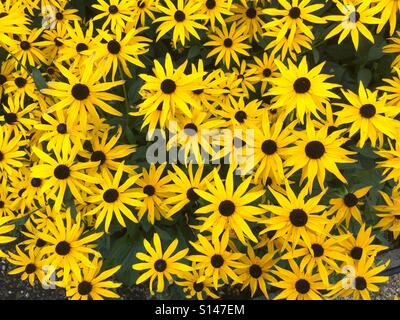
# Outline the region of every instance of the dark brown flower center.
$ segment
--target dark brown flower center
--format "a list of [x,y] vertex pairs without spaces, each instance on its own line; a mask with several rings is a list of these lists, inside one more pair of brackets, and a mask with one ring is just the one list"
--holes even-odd
[[104,201],[108,203],[113,203],[117,201],[119,197],[119,193],[118,190],[111,188],[113,189],[109,189],[104,192],[103,197]]
[[112,54],[118,54],[121,50],[121,46],[119,42],[115,40],[112,40],[108,42],[107,47],[108,51]]
[[82,101],[88,98],[90,94],[89,87],[84,84],[82,84],[78,83],[73,86],[72,89],[71,93],[73,97],[77,100]]
[[223,43],[226,48],[228,48],[232,47],[233,43],[232,39],[228,38],[226,38]]
[[300,8],[296,7],[292,7],[289,11],[289,15],[292,19],[296,19],[300,17],[301,13],[301,12]]
[[0,74],[0,86],[4,85],[4,84],[7,80],[6,76],[5,76],[2,74]]
[[60,241],[56,246],[55,250],[57,254],[63,256],[68,255],[71,249],[71,247],[69,243],[65,241]]
[[117,6],[115,5],[110,5],[108,9],[109,13],[111,14],[115,14],[119,12],[119,10]]
[[289,217],[290,221],[294,226],[298,227],[302,227],[306,225],[308,220],[308,217],[305,211],[301,209],[295,209],[291,211]]
[[100,161],[100,165],[104,164],[104,163],[106,160],[106,154],[105,156],[104,152],[100,151],[94,151],[91,156],[91,158],[90,160],[94,162]]
[[59,21],[63,20],[64,16],[63,13],[59,12],[57,12],[55,16],[58,21],[59,19]]
[[250,266],[249,271],[249,272],[252,277],[257,279],[258,278],[262,275],[262,270],[260,266],[256,264],[254,264]]
[[309,79],[305,77],[300,77],[302,78],[299,78],[295,81],[293,86],[296,93],[301,94],[307,93],[310,89],[311,87],[311,83]]
[[272,70],[268,68],[265,68],[263,71],[263,76],[267,78],[271,76],[272,74]]
[[34,273],[36,270],[37,269],[35,264],[31,263],[30,263],[26,265],[25,269],[25,273],[30,274]]
[[247,9],[246,12],[246,16],[250,19],[254,19],[257,15],[257,13],[256,9],[251,7],[252,8]]
[[214,0],[207,0],[206,3],[207,10],[208,9],[210,10],[216,7],[216,1]]
[[355,281],[355,285],[356,289],[361,291],[367,288],[367,283],[365,278],[360,276],[356,277]]
[[143,191],[146,195],[151,196],[153,196],[154,195],[156,190],[155,190],[154,186],[150,185],[146,185],[143,189]]
[[20,42],[20,48],[25,51],[30,49],[31,46],[29,42],[27,41],[24,41]]
[[319,159],[323,156],[325,152],[325,148],[323,144],[319,141],[312,141],[306,144],[305,151],[306,155],[311,159],[315,159],[313,160]]
[[346,194],[343,200],[345,205],[350,208],[356,206],[358,203],[358,199],[356,195],[352,193],[347,193],[349,194]]
[[177,10],[174,15],[174,19],[178,22],[183,22],[185,19],[185,13],[183,11],[179,10]]
[[364,118],[369,119],[375,116],[376,114],[376,107],[374,105],[370,104],[364,104],[360,109],[360,115]]
[[261,150],[262,150],[264,154],[268,155],[272,155],[272,154],[276,153],[277,149],[278,149],[277,145],[275,141],[268,139],[270,140],[267,140],[262,143]]
[[79,283],[78,288],[78,293],[82,296],[88,295],[92,291],[93,287],[91,283],[87,281],[83,281]]
[[64,180],[68,178],[70,175],[70,170],[68,166],[61,164],[63,165],[59,165],[54,169],[54,173],[53,173],[56,178],[60,180]]
[[76,51],[79,53],[83,51],[88,50],[88,46],[84,43],[78,43],[76,46]]
[[41,186],[42,182],[43,181],[39,178],[32,178],[30,182],[32,187],[33,187],[37,188]]
[[310,288],[310,284],[307,280],[303,279],[300,279],[296,281],[295,286],[297,292],[301,294],[305,294],[309,292]]
[[164,272],[166,270],[167,266],[167,264],[165,260],[163,259],[158,259],[154,264],[154,269],[158,272]]
[[241,110],[239,111],[237,111],[234,116],[236,120],[240,123],[244,123],[247,118],[247,116],[246,112],[245,112]]
[[211,257],[211,265],[215,268],[219,268],[223,266],[224,262],[224,258],[219,254],[216,254]]
[[355,23],[359,21],[360,19],[360,13],[359,13],[356,11],[352,12],[351,12],[348,17],[348,20],[353,23]]
[[363,253],[363,249],[360,247],[357,246],[353,247],[350,253],[350,256],[355,260],[360,260],[361,258]]
[[27,85],[27,80],[25,78],[21,77],[17,77],[14,81],[15,85],[19,88],[21,88],[25,87],[26,83]]
[[197,292],[201,292],[204,288],[204,283],[202,282],[195,282],[193,285],[193,289]]
[[65,123],[61,123],[57,125],[57,132],[60,134],[66,134],[67,132],[67,125]]
[[197,126],[193,123],[189,123],[184,126],[184,131],[185,135],[189,136],[193,136],[197,134],[198,130]]
[[176,88],[176,84],[173,80],[169,79],[166,79],[162,81],[161,85],[161,89],[164,94],[171,94],[175,92]]
[[7,113],[4,115],[4,119],[7,124],[11,124],[10,125],[15,123],[16,121],[17,123],[17,115],[14,113]]
[[324,255],[324,248],[319,244],[315,243],[311,245],[311,247],[313,251],[314,257],[320,257]]
[[226,217],[228,217],[234,214],[235,210],[235,205],[232,201],[228,200],[223,200],[219,205],[219,210],[220,214]]

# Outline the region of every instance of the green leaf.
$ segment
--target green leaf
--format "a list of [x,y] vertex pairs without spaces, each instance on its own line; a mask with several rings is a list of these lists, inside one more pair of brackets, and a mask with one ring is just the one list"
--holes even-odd
[[32,72],[32,77],[35,83],[37,88],[40,90],[48,87],[46,80],[44,78],[39,70],[35,68],[32,68],[31,74]]
[[357,76],[357,80],[358,82],[362,81],[365,87],[368,87],[371,81],[372,77],[372,73],[369,69],[363,68],[361,69],[360,69]]

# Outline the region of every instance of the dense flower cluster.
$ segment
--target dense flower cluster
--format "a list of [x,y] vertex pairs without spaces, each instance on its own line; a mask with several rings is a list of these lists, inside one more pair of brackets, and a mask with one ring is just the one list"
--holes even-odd
[[280,299],[333,299],[339,297],[369,298],[388,277],[380,275],[390,262],[381,260],[379,253],[396,245],[400,232],[400,108],[400,33],[397,22],[399,0],[97,0],[79,1],[57,0],[6,0],[0,2],[0,256],[16,267],[10,272],[33,285],[55,285],[64,289],[70,299],[118,298],[117,288],[123,283],[127,285],[146,283],[151,293],[171,298],[219,299],[230,285],[239,288],[244,296]]

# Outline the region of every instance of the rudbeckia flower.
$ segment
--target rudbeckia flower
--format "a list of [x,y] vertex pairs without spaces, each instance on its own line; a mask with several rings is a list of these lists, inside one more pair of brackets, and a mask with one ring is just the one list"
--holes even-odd
[[313,269],[306,269],[300,263],[300,267],[294,260],[290,259],[289,264],[291,270],[287,270],[276,265],[276,271],[273,272],[280,280],[270,283],[275,287],[282,289],[282,291],[273,299],[276,300],[280,299],[295,300],[322,300],[322,295],[321,291],[325,289],[325,285],[322,283],[318,274],[314,273]]
[[276,191],[269,187],[270,191],[278,203],[278,205],[259,205],[275,215],[264,220],[267,226],[260,234],[263,234],[269,231],[276,230],[273,239],[280,237],[284,239],[286,244],[289,241],[294,249],[301,238],[309,249],[311,246],[310,233],[325,234],[325,226],[328,222],[327,215],[322,212],[326,209],[325,205],[319,204],[326,191],[326,189],[317,195],[306,200],[307,192],[307,187],[303,188],[298,195],[295,194],[286,181],[286,195]]
[[350,125],[349,134],[350,138],[359,132],[360,138],[357,144],[361,149],[368,139],[371,143],[371,147],[382,146],[384,142],[384,137],[395,138],[400,128],[400,121],[393,118],[398,112],[391,107],[386,105],[386,96],[378,98],[378,91],[372,91],[365,88],[362,82],[360,83],[358,95],[350,91],[342,91],[345,97],[350,103],[350,105],[342,103],[335,103],[343,109],[335,113],[337,117],[336,124],[338,126],[345,124]]
[[122,116],[121,112],[112,107],[104,101],[124,101],[122,97],[106,92],[105,91],[120,85],[125,84],[123,80],[112,82],[107,82],[99,83],[100,78],[103,76],[103,70],[99,69],[93,70],[93,64],[89,63],[86,64],[83,71],[79,76],[57,63],[57,66],[63,75],[68,79],[68,83],[51,81],[48,84],[48,88],[40,90],[42,93],[56,97],[59,101],[50,107],[47,111],[52,112],[64,109],[69,106],[69,115],[74,121],[78,120],[82,127],[86,129],[88,118],[99,119],[98,113],[95,107],[99,107],[103,111],[116,116]]
[[218,289],[221,280],[225,284],[229,283],[228,277],[238,283],[242,282],[239,276],[234,270],[241,268],[245,268],[246,266],[238,260],[244,255],[241,253],[233,252],[227,250],[229,238],[229,232],[224,232],[221,238],[213,238],[211,242],[205,237],[201,235],[198,235],[198,241],[190,243],[195,250],[197,250],[198,254],[190,255],[188,259],[196,263],[195,266],[196,270],[204,270],[205,277],[212,277],[213,284],[215,289]]
[[202,198],[210,203],[196,210],[195,214],[208,214],[197,219],[203,223],[199,226],[200,232],[209,231],[212,233],[212,237],[215,242],[224,231],[228,232],[232,230],[243,244],[247,243],[245,236],[254,242],[259,242],[247,222],[255,222],[259,221],[259,215],[263,214],[264,210],[255,206],[250,204],[259,198],[264,194],[264,190],[258,191],[248,190],[251,181],[251,177],[247,178],[238,187],[234,187],[233,166],[228,171],[224,184],[216,169],[214,169],[213,176],[213,185],[206,180],[207,192],[196,188],[195,192]]
[[205,15],[199,13],[199,10],[202,4],[201,1],[185,0],[177,0],[176,5],[169,0],[165,0],[166,6],[158,5],[157,8],[162,14],[159,18],[155,19],[153,23],[162,22],[157,29],[157,36],[156,41],[162,38],[169,30],[173,29],[172,41],[175,48],[179,37],[180,44],[185,47],[185,39],[189,40],[191,35],[200,40],[200,37],[196,29],[207,29],[203,25],[196,21],[198,20],[205,19]]
[[400,196],[398,190],[394,190],[391,196],[381,191],[380,193],[384,200],[386,204],[374,206],[374,209],[378,211],[377,215],[379,218],[379,222],[373,227],[383,230],[388,230],[392,232],[395,240],[399,237],[400,233]]
[[124,216],[135,223],[139,222],[127,206],[138,207],[143,206],[143,203],[137,198],[144,198],[146,195],[140,192],[134,192],[132,188],[131,188],[139,177],[137,174],[131,174],[127,180],[122,183],[121,180],[123,174],[124,164],[120,163],[114,177],[109,173],[104,172],[102,176],[101,188],[94,188],[94,195],[87,197],[87,202],[96,204],[95,208],[87,212],[86,215],[97,214],[95,228],[97,229],[104,220],[105,222],[105,231],[108,233],[112,218],[115,216],[120,225],[127,227],[123,217]]
[[97,0],[98,3],[92,5],[93,8],[101,12],[94,17],[93,20],[94,21],[106,18],[102,26],[102,29],[106,29],[110,24],[111,31],[115,33],[121,33],[125,28],[127,22],[131,20],[131,16],[132,0],[109,0],[108,3],[103,0]]
[[43,262],[38,255],[36,255],[31,251],[27,253],[27,254],[23,252],[19,246],[16,246],[16,253],[8,252],[7,260],[13,265],[17,267],[8,272],[11,275],[21,274],[21,280],[23,281],[28,280],[31,286],[33,286],[36,279],[41,282],[44,276],[44,272],[43,267],[44,266]]
[[56,210],[60,209],[62,205],[67,186],[75,199],[79,202],[83,202],[82,193],[79,191],[82,190],[90,194],[93,192],[84,184],[89,183],[97,183],[101,180],[95,176],[90,176],[82,172],[85,169],[94,167],[98,164],[95,162],[86,162],[76,163],[76,156],[78,152],[78,147],[72,148],[70,152],[66,153],[63,152],[55,154],[55,159],[36,147],[32,149],[36,155],[42,160],[32,167],[32,172],[31,174],[33,178],[39,178],[45,180],[41,188],[41,192],[46,194],[48,198],[56,199],[55,200],[54,206]]
[[336,5],[341,14],[339,15],[335,15],[327,16],[326,19],[330,21],[338,21],[340,23],[328,33],[325,39],[329,39],[340,33],[340,36],[338,41],[339,45],[350,33],[355,50],[358,50],[359,42],[359,35],[360,33],[367,38],[370,42],[374,43],[374,38],[373,36],[366,26],[372,24],[378,25],[382,23],[381,19],[373,17],[381,10],[379,6],[371,6],[369,1],[362,1],[359,5],[354,5],[350,3],[336,1]]
[[49,227],[48,232],[40,232],[40,238],[47,242],[40,252],[40,257],[44,265],[55,267],[55,271],[58,269],[62,270],[62,278],[61,282],[63,286],[68,283],[71,278],[71,272],[77,276],[80,276],[80,262],[88,267],[93,268],[94,266],[88,258],[89,253],[99,257],[99,253],[93,249],[96,245],[92,243],[101,237],[103,233],[96,233],[88,234],[84,232],[85,227],[82,223],[81,218],[78,212],[76,219],[72,219],[70,210],[67,210],[65,220],[59,215],[57,215],[54,222],[49,221]]
[[317,178],[320,187],[324,188],[326,171],[328,171],[335,175],[341,181],[346,184],[346,179],[337,167],[337,164],[344,163],[352,163],[356,161],[347,156],[356,154],[341,147],[348,139],[340,137],[342,130],[338,130],[328,135],[328,128],[326,127],[316,130],[313,124],[308,120],[306,130],[293,132],[298,138],[293,147],[289,147],[281,153],[288,159],[284,161],[284,166],[293,168],[285,176],[290,177],[294,173],[301,169],[302,170],[301,183],[307,178],[307,185],[311,193],[315,178]]
[[95,300],[103,300],[104,298],[119,298],[119,295],[110,289],[114,289],[120,287],[122,283],[114,282],[108,278],[112,277],[122,266],[116,266],[106,270],[102,270],[103,264],[102,260],[95,256],[91,262],[91,267],[84,265],[80,268],[80,274],[72,274],[71,280],[66,287],[66,295],[72,299],[70,300],[86,300],[90,299]]
[[198,300],[202,300],[208,298],[218,299],[219,297],[213,291],[213,287],[212,278],[204,276],[204,272],[200,270],[196,270],[195,264],[192,265],[193,270],[186,272],[182,274],[182,281],[176,281],[176,284],[183,287],[183,290],[186,294],[186,298],[190,299],[195,297]]
[[214,47],[207,56],[207,58],[211,57],[218,54],[215,63],[216,67],[221,60],[222,60],[228,69],[230,69],[231,63],[231,59],[237,64],[235,65],[240,65],[239,57],[238,54],[249,56],[247,50],[251,48],[251,46],[243,42],[247,39],[247,35],[245,32],[245,26],[237,26],[236,21],[231,25],[229,31],[226,25],[222,25],[222,29],[216,28],[214,34],[209,34],[208,37],[212,40],[205,43],[204,46],[209,46]]
[[192,271],[190,266],[180,262],[187,254],[189,250],[188,248],[175,252],[178,245],[178,240],[175,239],[164,252],[159,235],[154,232],[153,239],[153,246],[144,238],[144,245],[148,254],[139,252],[135,255],[139,260],[144,261],[132,265],[132,269],[142,271],[147,270],[136,279],[136,284],[139,284],[150,279],[149,289],[152,294],[154,294],[153,285],[154,280],[157,280],[157,292],[163,292],[165,285],[165,277],[170,284],[174,281],[172,276],[179,276],[185,272]]
[[320,73],[325,63],[321,63],[310,71],[305,56],[297,67],[290,59],[287,67],[280,61],[276,58],[275,63],[279,69],[281,76],[270,80],[273,86],[269,91],[267,95],[276,96],[272,108],[285,108],[285,114],[287,115],[295,110],[298,119],[303,123],[306,115],[312,114],[318,118],[321,118],[318,112],[325,113],[325,105],[329,104],[329,98],[340,98],[330,90],[341,86],[325,81],[333,76]]

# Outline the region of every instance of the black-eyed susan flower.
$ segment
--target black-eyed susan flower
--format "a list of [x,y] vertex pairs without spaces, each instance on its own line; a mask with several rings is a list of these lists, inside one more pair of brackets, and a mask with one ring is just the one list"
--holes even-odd
[[102,260],[95,256],[91,262],[91,266],[82,265],[79,274],[72,274],[71,280],[66,287],[66,295],[72,299],[70,300],[86,300],[90,299],[95,300],[102,300],[105,298],[119,298],[119,295],[112,290],[121,286],[121,283],[115,282],[109,279],[122,267],[120,265],[103,271],[103,264]]
[[157,6],[158,1],[154,0],[131,0],[130,16],[130,20],[127,22],[125,30],[128,32],[133,28],[140,26],[145,26],[146,22],[146,19],[150,19],[153,21],[156,19],[154,13],[158,11]]
[[147,196],[139,200],[145,205],[140,206],[137,213],[139,222],[146,213],[147,215],[147,220],[152,224],[164,217],[168,219],[169,205],[165,204],[165,200],[174,194],[168,191],[167,187],[171,177],[168,175],[163,176],[166,165],[162,164],[157,167],[152,163],[147,171],[144,167],[139,178],[135,183],[139,186],[133,189],[134,192],[144,193]]
[[336,21],[340,23],[328,33],[325,39],[329,39],[340,33],[340,36],[338,41],[339,45],[350,33],[354,48],[358,51],[360,33],[371,42],[374,43],[374,38],[372,34],[366,26],[367,25],[377,25],[381,24],[382,20],[374,16],[382,9],[378,6],[370,6],[370,1],[363,1],[358,4],[355,4],[347,2],[336,1],[335,3],[340,13],[339,15],[333,15],[325,17],[329,21]]
[[14,72],[11,78],[5,84],[4,93],[8,94],[12,93],[14,100],[19,100],[23,104],[26,98],[28,97],[36,101],[38,98],[36,87],[33,79],[31,75],[25,69],[21,69],[21,70]]
[[178,240],[175,239],[164,252],[159,235],[154,232],[153,239],[153,246],[144,238],[144,245],[148,254],[140,252],[136,253],[136,257],[143,262],[136,263],[132,265],[133,270],[146,271],[137,278],[136,284],[142,283],[150,279],[149,287],[152,294],[154,294],[153,287],[154,280],[157,280],[157,292],[163,292],[165,287],[165,279],[171,284],[174,280],[173,276],[180,276],[182,273],[191,271],[192,268],[188,265],[180,262],[187,254],[189,250],[188,248],[175,252],[178,245]]
[[389,150],[382,149],[375,151],[382,159],[377,164],[377,168],[384,168],[382,182],[389,181],[393,179],[397,184],[400,182],[400,145],[397,141],[394,147],[389,140]]
[[126,225],[123,216],[134,222],[138,222],[137,218],[133,215],[132,210],[126,206],[137,207],[143,206],[143,203],[137,198],[143,198],[147,196],[142,192],[136,192],[131,188],[139,177],[136,173],[131,174],[126,181],[122,182],[121,181],[124,169],[124,164],[120,163],[114,176],[107,172],[103,173],[100,188],[94,188],[94,195],[88,197],[87,202],[96,204],[95,208],[87,212],[86,215],[90,215],[97,214],[96,219],[95,228],[97,229],[104,220],[105,222],[105,230],[107,233],[112,219],[114,215],[121,226],[126,227]]
[[43,193],[47,192],[47,197],[55,200],[54,207],[58,210],[61,208],[66,190],[67,186],[76,200],[79,202],[83,202],[81,190],[91,194],[93,191],[84,184],[89,183],[97,183],[101,180],[95,176],[90,176],[84,173],[83,170],[97,166],[97,162],[86,162],[76,163],[76,156],[79,149],[76,147],[72,148],[70,152],[66,153],[62,152],[60,154],[56,153],[55,159],[36,147],[34,147],[33,152],[42,160],[32,167],[31,177],[36,178],[43,179],[44,181],[40,191]]
[[386,96],[378,98],[378,91],[372,91],[365,88],[362,82],[360,83],[358,95],[350,91],[342,91],[344,96],[351,104],[337,103],[343,109],[335,113],[337,117],[336,124],[338,126],[345,124],[350,125],[349,132],[350,138],[359,132],[360,138],[357,145],[362,148],[368,139],[371,143],[371,146],[382,146],[385,136],[394,139],[400,127],[400,121],[393,119],[397,112],[390,107],[386,105]]
[[312,14],[324,7],[324,4],[310,4],[311,0],[295,0],[290,2],[285,0],[277,0],[283,8],[281,9],[271,8],[267,8],[262,11],[265,14],[274,17],[281,17],[278,19],[274,19],[270,22],[266,23],[263,27],[267,30],[274,27],[279,27],[280,30],[275,41],[280,41],[286,34],[289,45],[292,42],[298,29],[308,37],[313,40],[314,36],[309,26],[308,26],[303,22],[308,22],[316,24],[322,24],[326,23],[325,18],[314,14]]
[[120,33],[125,30],[126,23],[131,20],[131,15],[132,1],[128,0],[108,0],[110,1],[97,0],[97,3],[92,5],[93,8],[101,12],[93,18],[93,22],[94,21],[106,18],[102,25],[102,28],[105,29],[110,25],[111,31],[115,33]]
[[20,274],[21,280],[23,281],[28,280],[31,286],[33,286],[36,279],[40,282],[42,281],[44,274],[43,266],[44,266],[43,262],[38,255],[31,251],[27,252],[28,253],[23,252],[19,246],[16,246],[16,253],[8,252],[7,260],[16,267],[8,272],[11,275],[15,275]]
[[78,120],[84,129],[89,118],[99,119],[98,112],[95,107],[98,107],[102,110],[113,115],[120,116],[123,114],[105,102],[110,100],[119,101],[124,101],[122,97],[106,92],[105,91],[120,85],[125,84],[123,80],[111,82],[98,83],[103,74],[103,69],[98,69],[94,70],[93,64],[87,62],[81,75],[75,75],[72,71],[67,69],[60,64],[56,64],[61,73],[68,79],[68,83],[52,81],[48,83],[49,88],[42,89],[42,93],[56,97],[59,101],[49,108],[47,112],[52,112],[64,109],[68,106],[70,109],[69,116],[74,120]]
[[248,287],[250,287],[251,294],[252,298],[259,288],[267,300],[268,299],[267,284],[277,280],[272,276],[272,268],[277,261],[274,257],[275,252],[268,252],[260,256],[256,255],[252,247],[249,246],[247,249],[247,254],[239,260],[247,267],[238,269],[237,272],[242,281],[242,286],[241,291]]
[[175,165],[173,167],[174,171],[168,171],[172,183],[166,186],[165,190],[171,193],[175,193],[175,195],[166,199],[165,203],[173,206],[168,211],[169,217],[177,213],[187,205],[195,202],[200,199],[199,195],[195,191],[196,189],[205,190],[206,188],[206,181],[210,181],[212,178],[212,174],[205,174],[204,169],[204,165],[199,165],[194,171],[194,167],[193,163],[189,163],[187,169],[187,174],[182,169]]
[[400,101],[400,69],[398,68],[394,68],[394,70],[397,76],[393,76],[391,79],[387,78],[382,79],[384,83],[385,81],[385,85],[377,88],[378,89],[387,93],[388,104],[391,106],[396,106]]
[[275,56],[280,56],[280,59],[286,59],[288,55],[296,62],[299,55],[300,56],[304,49],[312,50],[312,40],[304,34],[297,28],[293,38],[292,43],[288,41],[289,34],[284,35],[282,39],[278,40],[278,36],[281,30],[278,25],[278,27],[274,27],[264,33],[265,37],[273,38],[266,46],[265,50],[271,50],[272,48],[271,54]]
[[27,136],[28,132],[32,129],[32,127],[36,122],[30,115],[31,112],[37,108],[37,104],[33,103],[28,105],[23,105],[20,100],[13,100],[10,96],[7,102],[7,106],[3,104],[4,115],[0,117],[0,121],[4,121],[6,130],[14,131],[16,135],[18,133],[23,136]]
[[154,76],[146,74],[140,74],[140,76],[145,82],[141,90],[149,93],[145,100],[138,106],[140,110],[132,115],[145,115],[145,119],[160,107],[161,111],[159,122],[161,128],[165,128],[166,122],[172,118],[178,110],[190,118],[193,116],[190,110],[190,105],[195,107],[199,105],[193,98],[191,94],[193,90],[202,89],[198,82],[203,75],[199,73],[188,75],[184,73],[187,63],[186,61],[175,70],[170,54],[167,54],[165,60],[165,70],[159,61],[154,60]]
[[27,153],[21,149],[26,143],[22,139],[21,133],[14,133],[10,130],[3,126],[0,126],[0,170],[3,175],[11,175],[19,168],[23,167],[23,158]]
[[202,4],[201,1],[185,0],[177,0],[176,4],[175,4],[169,0],[165,0],[165,6],[158,4],[157,9],[161,12],[161,16],[154,20],[154,23],[161,22],[157,29],[157,35],[156,42],[173,28],[172,41],[175,48],[178,40],[185,47],[185,40],[190,39],[190,35],[200,40],[200,37],[196,29],[206,29],[198,20],[204,19],[207,17],[203,14],[199,13],[199,10]]
[[202,223],[200,227],[200,232],[209,231],[212,233],[212,237],[215,242],[224,231],[228,232],[232,230],[244,245],[247,237],[254,242],[259,242],[247,222],[255,222],[259,221],[259,217],[265,210],[250,204],[259,198],[264,194],[264,190],[255,191],[253,190],[248,191],[251,181],[251,177],[247,178],[239,186],[235,187],[234,182],[234,171],[232,166],[227,173],[225,182],[224,183],[215,168],[213,172],[213,185],[206,180],[207,191],[196,189],[195,191],[198,195],[210,203],[196,210],[196,214],[208,215],[197,218]]
[[232,4],[232,0],[201,0],[202,5],[198,11],[207,17],[203,19],[208,23],[209,23],[212,31],[214,31],[217,24],[224,25],[226,24],[225,20],[225,16],[229,16],[233,14],[231,10]]
[[299,246],[294,249],[289,251],[280,258],[285,259],[297,259],[301,257],[300,268],[312,270],[317,267],[318,274],[324,285],[328,287],[330,282],[329,277],[333,272],[338,272],[339,268],[338,263],[346,261],[347,257],[344,252],[344,248],[339,244],[349,235],[330,235],[334,223],[328,223],[325,228],[325,234],[310,233],[309,235],[311,244],[311,249],[302,241],[300,241]]
[[228,283],[230,279],[238,283],[241,283],[241,279],[235,271],[237,269],[247,267],[238,260],[244,255],[241,253],[228,251],[229,232],[224,232],[221,239],[215,238],[210,242],[207,238],[201,235],[198,235],[198,242],[190,242],[193,248],[197,250],[198,254],[190,255],[188,259],[196,263],[195,265],[197,270],[204,270],[205,276],[212,277],[213,284],[215,289],[219,287],[221,281],[226,284]]
[[305,242],[308,248],[311,248],[310,233],[325,234],[325,226],[328,222],[327,216],[322,212],[326,209],[325,205],[320,204],[321,199],[326,192],[326,190],[315,196],[306,200],[307,192],[307,187],[303,188],[298,195],[295,194],[287,182],[286,185],[286,195],[269,188],[279,205],[261,205],[261,207],[274,214],[273,216],[264,220],[267,227],[259,234],[263,234],[269,231],[277,230],[273,238],[282,237],[286,243],[289,241],[294,249],[301,238]]
[[344,297],[353,296],[354,299],[358,299],[371,300],[370,292],[378,292],[380,288],[376,285],[387,281],[389,277],[378,275],[387,268],[389,261],[378,266],[375,265],[374,260],[375,259],[364,256],[355,264],[349,261],[347,267],[343,271],[344,278],[338,281],[331,289],[328,296],[337,297]]
[[296,300],[322,300],[322,296],[321,291],[327,287],[321,282],[319,275],[315,273],[311,268],[307,269],[300,264],[300,267],[294,260],[290,259],[289,264],[291,270],[287,270],[276,265],[276,270],[272,273],[280,279],[272,283],[273,286],[283,290],[273,299],[277,300],[279,299]]
[[[91,151],[86,150],[82,150],[79,154],[90,161],[100,163],[96,169],[100,169],[101,172],[111,170],[116,171],[120,165],[119,159],[123,159],[135,152],[135,146],[131,145],[123,144],[117,145],[117,144],[121,137],[123,128],[119,127],[114,135],[110,135],[110,128],[107,128],[104,132],[96,134],[93,137],[90,141],[91,147]],[[129,165],[124,165],[123,167],[126,172],[130,171],[134,168]]]
[[204,271],[200,270],[196,270],[195,264],[192,265],[193,270],[189,272],[186,272],[181,275],[182,279],[181,281],[176,281],[176,284],[183,287],[183,291],[186,293],[186,297],[190,299],[195,297],[196,299],[201,300],[208,298],[219,299],[218,294],[214,293],[212,279],[213,278],[204,276]]
[[[360,227],[355,235],[350,234],[340,245],[346,250],[345,253],[355,261],[359,261],[363,257],[373,258],[381,251],[385,250],[387,247],[382,245],[374,244],[375,236],[376,235],[372,235],[372,227],[367,227],[364,222]],[[347,232],[342,231],[341,234],[346,234]]]
[[256,56],[253,57],[255,64],[249,64],[249,67],[255,70],[254,74],[258,77],[258,79],[261,83],[261,92],[264,93],[266,92],[266,88],[269,83],[270,78],[279,76],[278,68],[275,64],[275,56],[272,54],[268,55],[265,51],[260,58]]
[[[0,217],[0,244],[6,244],[11,242],[15,240],[16,238],[12,236],[8,235],[8,233],[14,230],[16,225],[12,223],[13,218],[11,217]],[[7,256],[0,248],[0,257],[4,258],[5,257]]]
[[325,110],[324,105],[329,104],[329,98],[340,98],[335,94],[331,90],[340,86],[335,84],[326,82],[332,76],[321,73],[324,63],[320,64],[310,71],[305,56],[297,67],[290,59],[287,67],[280,61],[276,58],[275,63],[279,69],[281,76],[270,80],[273,86],[268,92],[268,94],[277,97],[274,101],[273,108],[285,108],[285,114],[287,115],[295,110],[298,119],[303,123],[306,115],[312,114],[318,118],[320,118],[319,112],[323,114]]
[[328,211],[328,215],[334,214],[333,218],[338,225],[344,221],[349,228],[350,220],[353,217],[361,225],[363,221],[359,208],[364,204],[362,199],[368,192],[372,188],[369,186],[367,186],[354,191],[341,194],[341,197],[335,198],[332,197],[328,203],[332,206]]
[[100,238],[103,234],[102,232],[89,234],[85,231],[85,227],[82,223],[80,214],[78,212],[76,219],[72,219],[70,210],[67,210],[66,215],[64,220],[60,215],[55,216],[55,222],[49,221],[49,228],[47,232],[40,232],[40,239],[46,241],[45,245],[40,251],[40,256],[44,265],[52,266],[56,269],[62,270],[62,278],[61,282],[65,284],[69,282],[71,276],[71,272],[77,276],[80,276],[80,263],[81,263],[91,268],[94,267],[92,263],[88,258],[88,253],[99,257],[99,253],[94,249],[95,245],[93,242]]
[[113,35],[101,30],[97,30],[102,37],[107,42],[100,46],[88,51],[88,54],[92,54],[98,62],[98,66],[104,69],[104,73],[106,76],[110,70],[114,82],[119,65],[123,71],[129,78],[133,77],[128,66],[127,61],[137,66],[144,68],[146,66],[140,61],[139,56],[147,52],[149,39],[139,34],[143,31],[143,27],[139,29],[134,29],[123,35],[120,33]]
[[341,147],[348,139],[340,137],[342,131],[338,130],[328,135],[328,128],[326,127],[316,130],[311,122],[307,120],[307,126],[306,130],[293,132],[298,138],[293,147],[290,147],[283,151],[283,155],[288,157],[283,166],[289,166],[293,168],[287,173],[286,177],[290,177],[295,171],[302,170],[301,182],[307,178],[307,185],[311,192],[315,178],[317,178],[320,188],[324,187],[326,171],[328,171],[335,175],[341,181],[346,184],[346,179],[337,167],[338,163],[352,163],[356,161],[347,156],[356,154]]
[[[38,142],[40,143],[47,142],[47,149],[50,151],[54,150],[55,154],[60,154],[62,152],[67,153],[71,151],[73,146],[77,146],[82,150],[84,142],[87,138],[82,128],[72,117],[68,117],[68,112],[65,110],[58,110],[53,114],[43,113],[42,118],[44,123],[40,122],[35,124],[34,127],[38,136]],[[87,129],[91,129],[92,125],[87,125]]]
[[207,35],[212,40],[205,43],[204,45],[214,47],[207,56],[208,58],[217,55],[215,62],[216,67],[220,61],[224,61],[223,62],[229,70],[231,65],[231,60],[233,60],[236,65],[240,65],[239,54],[246,56],[250,56],[247,50],[251,48],[246,42],[247,36],[245,32],[245,26],[237,26],[236,21],[229,27],[229,31],[227,25],[222,25],[222,29],[218,28],[215,28],[215,33]]
[[400,199],[398,190],[394,190],[391,196],[381,191],[380,193],[384,200],[386,204],[374,206],[374,209],[378,211],[377,215],[379,218],[379,222],[374,227],[384,230],[388,230],[392,232],[394,239],[397,239],[400,234]]
[[43,43],[38,41],[37,40],[41,34],[43,30],[41,29],[33,29],[29,35],[20,35],[18,41],[16,39],[8,44],[8,51],[15,56],[15,67],[18,67],[19,63],[25,66],[29,64],[31,66],[36,66],[40,64],[49,64],[46,58],[41,51],[40,48],[43,47]]

